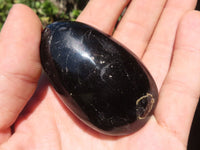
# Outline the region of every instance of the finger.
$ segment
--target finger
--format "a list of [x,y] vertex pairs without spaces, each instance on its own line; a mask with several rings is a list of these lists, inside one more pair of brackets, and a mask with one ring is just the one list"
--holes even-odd
[[90,0],[86,7],[76,20],[82,22],[83,22],[93,26],[109,34],[112,34],[113,30],[118,19],[125,6],[129,3],[130,0]]
[[126,12],[113,35],[114,37],[115,38],[124,44],[130,49],[134,51],[134,52],[137,56],[141,57],[150,39],[157,22],[165,4],[166,0],[135,0],[130,3],[128,8]]
[[40,76],[41,68],[39,56],[39,48],[41,32],[41,23],[36,15],[31,9],[23,5],[19,4],[13,6],[5,23],[1,32],[0,37],[0,130],[8,128],[16,119],[18,115],[21,111],[29,99],[32,95],[36,87],[39,76]]
[[169,72],[163,85],[161,89],[160,94],[159,101],[155,112],[155,116],[159,124],[164,127],[170,131],[181,141],[186,144],[187,144],[188,137],[193,117],[195,110],[200,94],[200,12],[191,11],[184,16],[178,28],[175,46],[172,63]]
[[159,90],[167,73],[169,68],[174,43],[176,32],[178,25],[179,22],[184,13],[195,8],[196,0],[169,0],[166,5],[161,16],[157,26],[150,42],[144,55],[142,59],[144,63],[147,67],[153,76],[156,81],[158,88]]

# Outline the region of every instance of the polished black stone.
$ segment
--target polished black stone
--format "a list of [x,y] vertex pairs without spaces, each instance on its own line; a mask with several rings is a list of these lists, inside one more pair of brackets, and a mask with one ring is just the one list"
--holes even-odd
[[78,118],[92,128],[102,133],[110,135],[125,135],[136,131],[142,127],[148,120],[157,102],[158,93],[157,88],[153,79],[145,67],[134,54],[131,54],[131,52],[109,36],[85,24],[77,22],[56,22],[47,26],[42,33],[41,48],[40,52],[42,65],[50,81],[65,104]]

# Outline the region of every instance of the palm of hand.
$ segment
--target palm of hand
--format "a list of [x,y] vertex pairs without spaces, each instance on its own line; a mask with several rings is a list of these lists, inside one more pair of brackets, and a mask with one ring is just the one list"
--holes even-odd
[[[120,137],[111,137],[100,134],[87,127],[74,117],[70,111],[66,108],[56,95],[53,89],[49,84],[46,79],[42,76],[37,89],[34,95],[29,102],[12,127],[14,134],[11,135],[10,128],[4,131],[2,138],[0,137],[0,143],[2,140],[2,150],[7,149],[65,149],[95,149],[99,150],[104,149],[118,150],[129,149],[139,150],[146,149],[152,150],[161,149],[174,149],[179,150],[186,149],[188,135],[195,107],[198,100],[199,93],[196,89],[200,90],[200,72],[195,70],[200,70],[200,66],[197,62],[200,57],[200,53],[196,50],[200,48],[198,37],[200,30],[199,26],[200,22],[198,20],[200,16],[197,12],[189,12],[180,22],[180,18],[186,13],[186,10],[194,8],[194,2],[186,2],[190,5],[185,4],[181,9],[177,11],[171,7],[171,1],[168,1],[163,12],[164,1],[157,2],[147,2],[151,3],[141,15],[136,13],[136,9],[140,8],[139,2],[131,2],[125,15],[113,35],[113,37],[125,44],[131,49],[138,50],[134,51],[149,69],[155,79],[159,89],[160,89],[159,102],[154,115],[142,129],[128,136]],[[78,20],[93,25],[111,35],[113,27],[121,11],[128,1],[120,2],[112,5],[115,12],[111,19],[105,20],[98,22],[102,17],[98,12],[104,8],[105,14],[111,16],[110,8],[104,7],[105,1],[99,1],[95,4],[93,0],[88,5],[83,13],[79,16]],[[150,16],[145,16],[148,11],[153,11]],[[160,9],[153,10],[156,5],[160,5]],[[144,20],[149,23],[141,24]],[[89,12],[93,10],[94,16]],[[137,20],[139,15],[142,20]],[[31,11],[27,8],[23,8],[27,11]],[[138,14],[137,18],[132,14]],[[190,31],[192,25],[194,31]],[[190,108],[186,107],[189,103]],[[152,18],[146,21],[147,18]],[[183,78],[182,74],[186,75]],[[195,42],[193,39],[197,39]],[[173,11],[177,14],[172,13]],[[161,17],[159,18],[162,11]]]
[[[15,127],[15,135],[12,140],[13,140],[13,147],[17,147],[15,146],[18,145],[24,149],[39,149],[43,150],[50,149],[56,150],[57,149],[95,149],[100,150],[104,149],[117,150],[125,149],[129,150],[134,149],[147,149],[151,150],[160,149],[183,149],[185,148],[182,142],[172,133],[163,127],[158,124],[154,117],[151,118],[144,128],[133,134],[128,136],[122,137],[112,137],[103,135],[94,131],[82,123],[68,110],[67,111],[65,107],[52,90],[52,87],[47,87],[48,85],[46,81],[43,81],[43,89],[39,89],[37,94],[33,98],[18,120]],[[43,93],[45,90],[46,94],[44,96]],[[19,142],[23,140],[23,143]],[[40,90],[43,92],[38,92]]]
[[82,123],[76,118],[73,115],[69,110],[66,110],[66,108],[56,95],[52,87],[49,87],[48,83],[45,79],[40,83],[40,87],[34,96],[22,113],[16,123],[15,128],[15,136],[12,137],[13,147],[23,147],[23,149],[39,149],[43,150],[50,149],[56,150],[57,149],[95,149],[100,150],[105,149],[118,150],[125,149],[129,150],[134,149],[153,149],[151,150],[160,149],[184,149],[183,143],[172,133],[163,127],[158,124],[154,117],[151,118],[144,128],[135,133],[128,136],[120,137],[112,137],[100,134],[94,131]]

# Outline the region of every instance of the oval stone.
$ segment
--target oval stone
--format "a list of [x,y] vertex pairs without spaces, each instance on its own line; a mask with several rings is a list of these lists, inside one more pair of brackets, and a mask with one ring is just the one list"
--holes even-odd
[[73,113],[76,116],[83,122],[95,130],[104,134],[116,136],[129,134],[134,132],[141,128],[149,119],[157,103],[158,93],[156,85],[151,75],[137,57],[121,44],[108,35],[88,25],[78,22],[56,22],[47,26],[42,33],[40,52],[41,62],[44,70],[53,86],[62,100]]

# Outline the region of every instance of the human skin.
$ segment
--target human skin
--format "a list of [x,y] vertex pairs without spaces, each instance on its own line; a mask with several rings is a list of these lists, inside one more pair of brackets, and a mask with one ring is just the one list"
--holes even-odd
[[58,150],[62,149],[69,150],[130,150],[186,150],[190,130],[193,117],[200,93],[200,13],[193,10],[197,0],[132,0],[126,12],[115,31],[113,31],[116,22],[123,9],[129,2],[129,0],[90,0],[88,4],[77,20],[91,25],[111,35],[117,40],[124,44],[136,54],[147,67],[155,80],[159,90],[159,97],[158,104],[153,115],[143,128],[136,132],[127,136],[115,137],[103,135],[94,131],[79,121],[64,105],[56,95],[55,91],[41,72],[42,68],[40,63],[39,50],[42,27],[38,18],[34,12],[26,6],[18,4],[12,8],[0,34],[0,150]]

